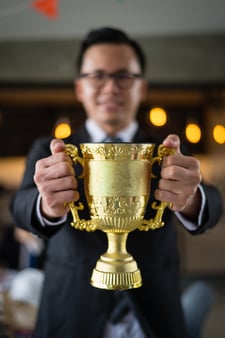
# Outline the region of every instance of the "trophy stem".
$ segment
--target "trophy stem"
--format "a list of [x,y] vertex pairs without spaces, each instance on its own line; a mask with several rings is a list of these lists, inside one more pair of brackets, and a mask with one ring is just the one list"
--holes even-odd
[[128,235],[128,232],[116,233],[108,232],[106,233],[108,240],[108,246],[107,253],[108,255],[112,255],[115,257],[119,258],[129,255],[127,256],[131,256],[127,253],[126,244],[127,239]]
[[110,290],[122,290],[140,287],[142,284],[142,280],[140,271],[137,266],[137,264],[133,257],[127,252],[126,245],[127,238],[128,234],[127,232],[117,233],[111,232],[107,232],[108,244],[108,248],[106,252],[100,257],[92,274],[91,281],[91,285],[98,288]]

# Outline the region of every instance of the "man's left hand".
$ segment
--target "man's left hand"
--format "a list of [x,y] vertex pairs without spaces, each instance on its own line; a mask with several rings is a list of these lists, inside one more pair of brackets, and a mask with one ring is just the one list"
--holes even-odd
[[184,156],[180,150],[180,140],[178,136],[170,133],[163,142],[166,147],[173,148],[177,151],[175,155],[164,156],[161,167],[161,176],[158,188],[155,192],[155,197],[157,200],[171,202],[172,204],[171,209],[182,213],[186,217],[192,220],[196,220],[201,206],[201,196],[198,187],[202,179],[200,171],[200,164],[198,160],[191,156]]

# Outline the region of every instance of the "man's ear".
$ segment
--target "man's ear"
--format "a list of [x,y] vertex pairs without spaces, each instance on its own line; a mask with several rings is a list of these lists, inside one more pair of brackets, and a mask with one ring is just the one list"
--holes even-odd
[[141,101],[144,102],[146,100],[148,91],[148,85],[146,80],[142,80],[141,89]]
[[82,89],[80,81],[76,79],[75,81],[74,79],[74,90],[76,97],[79,103],[80,102],[82,101]]

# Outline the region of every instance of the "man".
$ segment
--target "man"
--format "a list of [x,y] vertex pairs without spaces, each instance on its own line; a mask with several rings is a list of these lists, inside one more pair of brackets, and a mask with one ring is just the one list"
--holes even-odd
[[[201,183],[201,177],[199,163],[195,158],[181,155],[179,137],[171,134],[164,139],[164,145],[176,149],[178,154],[164,158],[161,171],[161,179],[154,184],[155,199],[172,202],[171,210],[167,209],[165,216],[166,225],[161,229],[145,233],[138,231],[131,232],[128,241],[128,250],[136,258],[143,277],[143,284],[141,288],[120,292],[118,299],[124,297],[129,305],[129,312],[124,316],[119,314],[117,320],[112,319],[114,299],[114,292],[94,288],[89,285],[90,276],[99,255],[105,251],[107,243],[104,233],[98,231],[91,233],[74,230],[70,225],[71,215],[64,202],[81,200],[86,206],[80,214],[80,218],[89,218],[81,179],[77,180],[78,172],[65,152],[65,143],[75,143],[78,147],[81,142],[101,142],[108,137],[118,137],[125,142],[155,142],[150,138],[143,134],[136,121],[137,110],[146,93],[146,83],[143,78],[145,67],[145,59],[140,46],[121,31],[110,28],[102,28],[90,32],[82,44],[78,59],[78,76],[75,82],[75,90],[78,100],[83,104],[88,118],[83,129],[65,141],[47,138],[39,140],[35,143],[28,157],[27,166],[22,184],[13,201],[12,211],[17,224],[49,240],[46,261],[45,280],[36,331],[34,338],[98,338],[119,337],[116,328],[128,318],[139,333],[127,337],[148,337],[184,338],[186,334],[180,302],[178,257],[176,243],[175,226],[173,222],[174,212],[188,230],[194,234],[200,233],[217,224],[221,211],[221,201],[216,189]],[[148,206],[147,217],[151,213]]]

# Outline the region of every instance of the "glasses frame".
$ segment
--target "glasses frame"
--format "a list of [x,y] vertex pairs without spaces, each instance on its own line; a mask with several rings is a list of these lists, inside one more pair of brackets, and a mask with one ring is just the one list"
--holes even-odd
[[[81,79],[88,79],[93,87],[97,89],[101,89],[109,79],[114,81],[114,82],[118,88],[123,89],[130,89],[133,85],[133,84],[136,79],[140,79],[144,76],[140,73],[131,73],[127,71],[119,71],[111,73],[109,73],[102,71],[92,71],[94,72],[87,73],[83,73],[79,74],[78,78]],[[121,75],[125,75],[127,76],[127,80],[131,80],[128,82],[124,87],[124,84],[121,85],[120,78]],[[97,76],[102,76],[102,78],[97,78]],[[94,83],[94,80],[96,80],[96,83]],[[98,85],[97,83],[98,79],[99,81]]]

